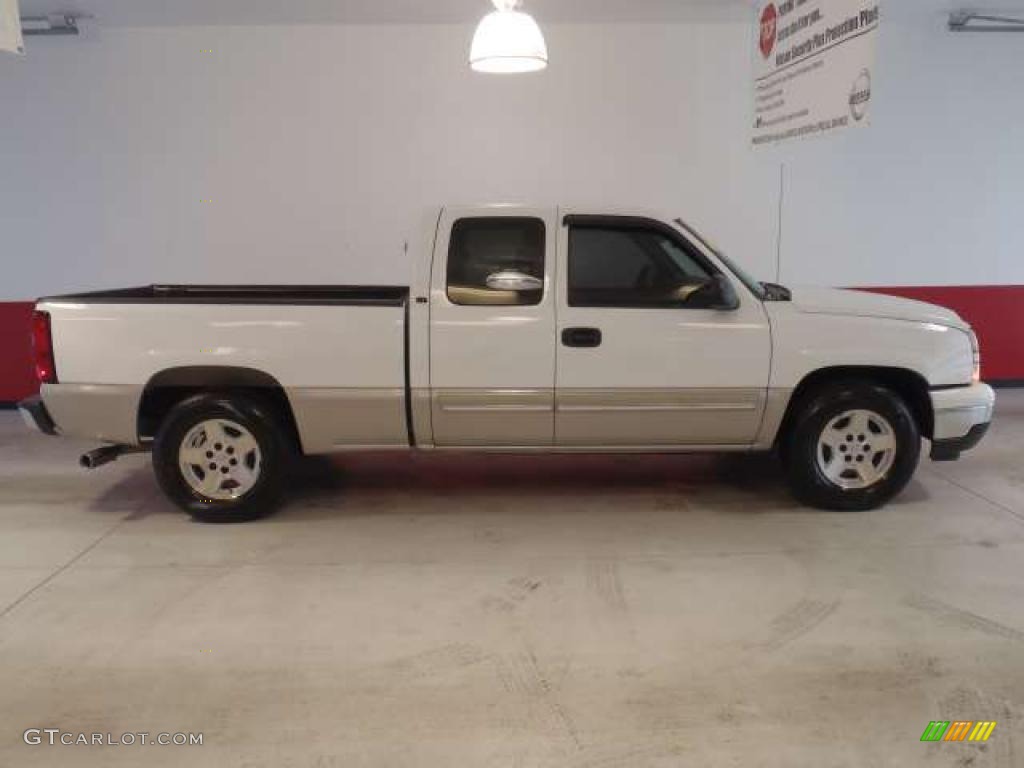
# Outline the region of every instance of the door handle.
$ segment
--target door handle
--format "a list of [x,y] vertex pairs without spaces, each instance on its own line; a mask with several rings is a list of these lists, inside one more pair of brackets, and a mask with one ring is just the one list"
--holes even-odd
[[600,346],[602,342],[602,333],[600,329],[594,328],[567,328],[562,331],[561,337],[563,345],[568,347],[585,348],[595,348]]

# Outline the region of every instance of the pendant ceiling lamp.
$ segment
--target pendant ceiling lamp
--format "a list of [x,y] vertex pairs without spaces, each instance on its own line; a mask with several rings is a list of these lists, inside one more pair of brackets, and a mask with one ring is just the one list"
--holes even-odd
[[517,73],[537,71],[546,68],[548,61],[547,47],[542,33],[536,22],[530,15],[519,10],[520,0],[493,0],[496,9],[484,18],[477,27],[472,44],[470,56],[470,66],[476,71],[490,73]]

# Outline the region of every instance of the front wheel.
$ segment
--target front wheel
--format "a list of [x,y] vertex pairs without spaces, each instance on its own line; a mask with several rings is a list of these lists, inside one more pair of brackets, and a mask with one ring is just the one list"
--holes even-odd
[[207,393],[186,399],[173,408],[161,427],[154,442],[153,463],[157,480],[167,496],[196,519],[206,522],[232,522],[256,519],[272,512],[280,499],[285,471],[286,441],[271,412],[261,401],[246,397]]
[[826,387],[799,405],[787,436],[784,454],[789,482],[794,495],[803,502],[819,508],[850,511],[874,509],[884,504],[904,489],[917,467],[920,453],[920,432],[913,415],[902,398],[896,393],[884,387],[865,382],[847,382]]

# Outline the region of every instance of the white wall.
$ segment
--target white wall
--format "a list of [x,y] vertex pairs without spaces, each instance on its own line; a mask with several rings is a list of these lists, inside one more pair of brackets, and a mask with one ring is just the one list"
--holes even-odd
[[901,10],[897,0],[886,2],[877,63],[871,128],[835,139],[813,140],[773,156],[786,163],[786,186],[783,222],[783,277],[788,280],[837,285],[981,285],[1024,284],[1024,34],[949,33],[944,12]]
[[554,65],[542,75],[505,78],[473,74],[465,64],[472,26],[327,26],[110,29],[91,40],[52,40],[33,45],[26,60],[0,59],[0,158],[4,275],[0,298],[23,299],[57,291],[155,282],[407,282],[409,269],[402,251],[403,239],[417,232],[424,207],[442,202],[513,201],[623,203],[676,210],[713,232],[722,243],[764,271],[772,264],[776,224],[775,169],[752,161],[746,142],[746,26],[704,22],[698,25],[552,26],[547,30]]
[[551,25],[546,29],[554,65],[541,75],[507,78],[474,75],[465,65],[471,26],[326,26],[103,29],[85,39],[32,40],[28,58],[0,58],[0,299],[26,299],[45,293],[153,282],[406,282],[409,274],[401,243],[415,232],[422,208],[442,201],[616,202],[678,210],[754,271],[774,277],[780,163],[786,163],[781,275],[785,281],[843,285],[1024,283],[1024,234],[1018,209],[1024,194],[1024,106],[1019,81],[1024,61],[1024,38],[1012,35],[950,35],[940,13],[893,11],[882,30],[871,129],[778,150],[754,151],[748,147],[750,28],[741,21],[667,25]]

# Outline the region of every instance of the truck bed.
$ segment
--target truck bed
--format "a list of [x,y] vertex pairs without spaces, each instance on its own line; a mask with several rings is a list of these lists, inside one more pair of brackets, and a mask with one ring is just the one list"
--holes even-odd
[[408,420],[408,288],[393,286],[154,285],[141,287],[81,293],[40,299],[37,308],[50,314],[58,384],[44,385],[44,398],[55,420],[65,433],[132,445],[140,441],[136,418],[147,391],[154,386],[178,386],[201,375],[217,377],[220,369],[264,374],[283,390],[290,403],[305,452],[314,453],[342,449],[407,447],[411,441]]

